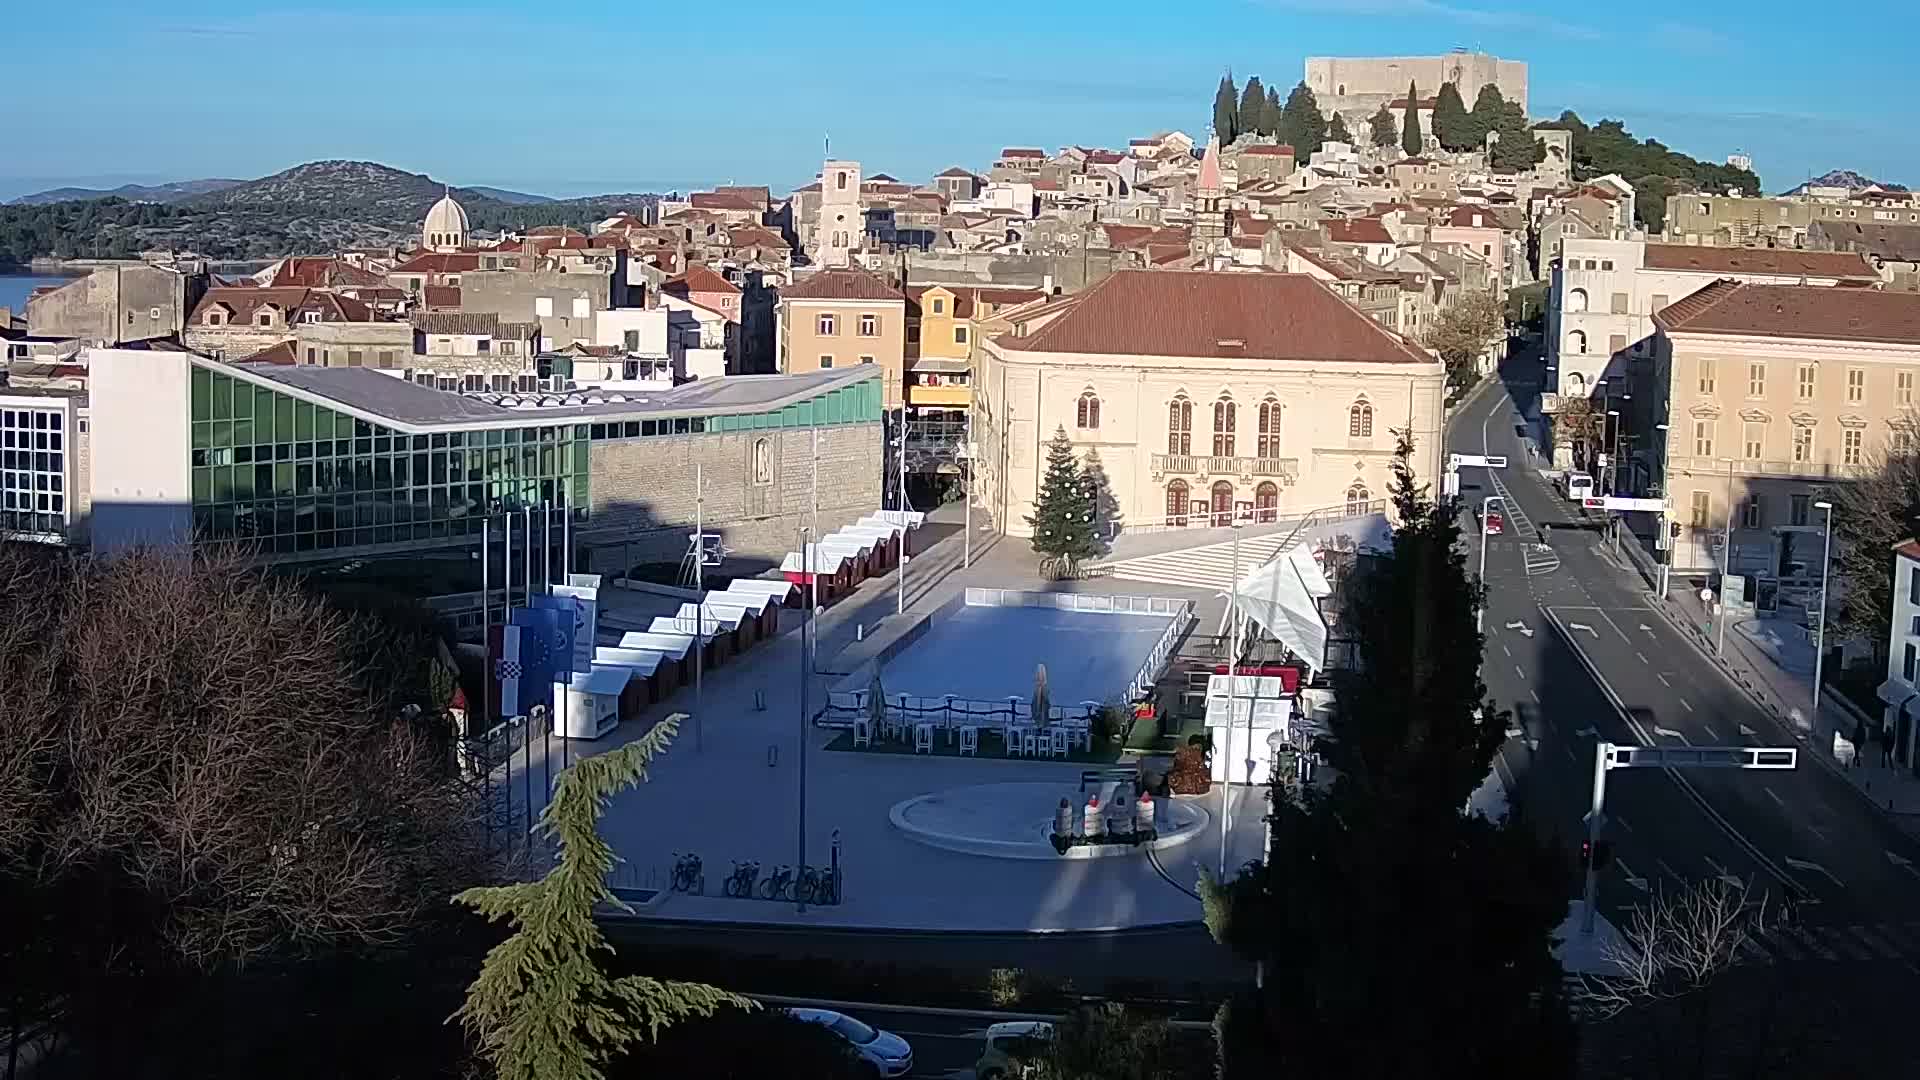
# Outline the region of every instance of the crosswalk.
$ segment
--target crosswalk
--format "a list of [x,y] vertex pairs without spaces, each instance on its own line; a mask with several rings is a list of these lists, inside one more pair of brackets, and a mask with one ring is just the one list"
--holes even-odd
[[1920,921],[1889,922],[1859,924],[1776,927],[1748,940],[1746,950],[1748,958],[1759,963],[1843,962],[1893,959],[1910,961],[1920,957]]
[[1523,546],[1526,573],[1531,576],[1553,572],[1560,568],[1560,559],[1551,547],[1541,542],[1539,530],[1525,512],[1519,501],[1514,498],[1496,469],[1488,469],[1487,474],[1496,494],[1501,497],[1509,525]]

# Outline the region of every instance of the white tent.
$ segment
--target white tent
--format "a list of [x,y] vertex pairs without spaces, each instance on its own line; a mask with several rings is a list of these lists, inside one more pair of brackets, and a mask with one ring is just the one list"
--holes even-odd
[[1239,581],[1235,603],[1237,608],[1316,671],[1325,661],[1327,630],[1316,601],[1332,594],[1332,587],[1309,549],[1303,545],[1262,565]]
[[623,649],[641,649],[654,651],[676,659],[684,659],[693,643],[693,636],[670,631],[664,632],[647,631],[643,632],[628,632],[623,635],[619,647]]
[[798,587],[791,582],[783,580],[778,581],[762,579],[734,579],[721,595],[765,595],[775,602],[783,602],[794,595]]
[[602,646],[594,648],[593,664],[625,667],[643,676],[653,675],[665,655],[657,650],[645,649],[620,648]]

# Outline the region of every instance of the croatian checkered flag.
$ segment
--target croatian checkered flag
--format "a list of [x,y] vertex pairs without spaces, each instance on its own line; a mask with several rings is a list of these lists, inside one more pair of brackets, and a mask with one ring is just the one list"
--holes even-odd
[[521,684],[525,671],[521,657],[521,627],[512,624],[490,628],[494,639],[494,675],[499,687],[500,716],[505,717],[522,715]]

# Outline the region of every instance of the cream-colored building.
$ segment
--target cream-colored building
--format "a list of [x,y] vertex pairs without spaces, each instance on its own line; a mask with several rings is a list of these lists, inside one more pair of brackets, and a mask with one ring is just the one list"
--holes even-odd
[[1329,507],[1376,509],[1387,494],[1397,429],[1412,431],[1416,476],[1439,490],[1445,374],[1438,360],[1367,318],[1318,281],[1296,274],[1121,270],[1083,293],[1001,313],[1011,330],[983,341],[976,357],[973,420],[977,493],[999,528],[1026,537],[1050,438],[1064,430],[1083,458],[1098,453],[1125,528],[1227,524],[1237,513],[1242,519],[1278,520]]
[[874,363],[882,368],[887,408],[901,405],[907,323],[905,294],[875,275],[860,268],[823,269],[781,290],[777,331],[779,373],[793,374]]
[[1912,449],[1920,379],[1920,295],[1807,285],[1755,284],[1722,280],[1656,313],[1654,349],[1662,387],[1667,388],[1664,466],[1670,512],[1681,528],[1673,556],[1676,568],[1703,569],[1721,565],[1731,506],[1732,572],[1776,574],[1783,579],[1818,578],[1821,513],[1812,507],[1822,489],[1869,469],[1890,449]]

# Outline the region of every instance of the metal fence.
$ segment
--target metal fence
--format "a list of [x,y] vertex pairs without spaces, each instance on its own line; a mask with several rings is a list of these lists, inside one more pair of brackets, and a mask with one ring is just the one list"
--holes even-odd
[[965,602],[967,606],[1030,607],[1082,612],[1153,615],[1176,617],[1191,613],[1193,601],[1175,598],[1143,596],[1120,596],[1028,591],[974,587],[965,589]]

